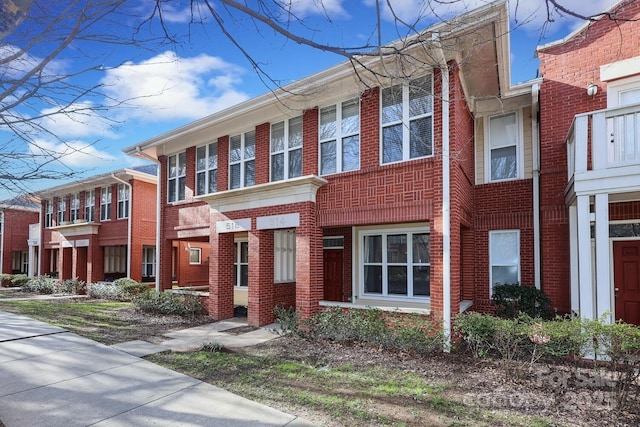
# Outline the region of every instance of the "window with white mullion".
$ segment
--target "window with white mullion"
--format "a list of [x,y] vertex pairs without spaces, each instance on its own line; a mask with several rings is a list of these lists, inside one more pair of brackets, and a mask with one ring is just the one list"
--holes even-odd
[[142,277],[155,277],[155,269],[156,261],[155,257],[156,251],[154,246],[143,246],[142,263]]
[[229,188],[234,189],[252,186],[255,184],[255,131],[250,131],[230,138],[229,169]]
[[320,109],[320,174],[323,175],[359,169],[360,147],[360,123],[359,100],[353,99],[339,104]]
[[217,191],[218,156],[218,146],[217,141],[204,146],[198,147],[196,151],[196,194],[199,195],[213,193]]
[[381,160],[383,164],[404,161],[433,155],[433,84],[431,74],[417,79],[411,80],[408,84],[398,85],[382,89],[381,94],[381,107],[382,139]]
[[118,219],[123,219],[128,218],[129,210],[129,197],[130,199],[129,190],[129,186],[124,184],[118,184],[118,194],[117,215]]
[[488,130],[486,134],[488,140],[487,145],[486,167],[489,172],[489,181],[496,181],[521,178],[521,165],[523,153],[522,140],[519,121],[519,114],[516,112],[509,112],[509,113],[488,117],[487,122],[488,126]]
[[79,194],[76,193],[71,196],[70,201],[70,216],[69,220],[73,222],[79,218],[80,201]]
[[111,205],[112,199],[111,186],[107,187],[102,187],[101,190],[100,221],[106,221],[111,220]]
[[84,218],[89,222],[94,222],[95,218],[95,190],[89,190],[85,192],[85,214]]
[[249,263],[248,258],[248,241],[236,241],[235,244],[234,273],[234,286],[241,288],[248,288],[248,267]]
[[53,203],[50,201],[46,201],[45,212],[45,228],[51,228],[53,225]]
[[296,279],[296,234],[295,230],[274,230],[274,281],[278,283],[294,282]]
[[303,133],[303,120],[302,115],[288,120],[271,125],[271,182],[294,178],[302,175],[302,155]]
[[57,225],[61,225],[65,220],[66,202],[66,201],[63,196],[62,198],[60,198],[58,202],[57,219]]
[[186,152],[182,152],[168,157],[168,190],[167,199],[169,203],[185,200],[186,169]]

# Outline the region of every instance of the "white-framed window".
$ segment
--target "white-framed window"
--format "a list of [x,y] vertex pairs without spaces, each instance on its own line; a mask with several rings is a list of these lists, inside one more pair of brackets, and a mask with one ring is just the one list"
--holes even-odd
[[79,219],[80,202],[80,198],[78,193],[77,193],[70,196],[70,216],[69,220],[72,222],[78,219]]
[[57,278],[58,276],[58,265],[59,253],[59,249],[51,249],[49,255],[50,255],[49,262],[49,275],[52,277]]
[[360,169],[360,110],[359,99],[355,98],[338,104],[320,109],[319,139],[320,143],[320,174],[324,175]]
[[102,187],[101,190],[100,221],[106,221],[111,220],[111,209],[112,195],[111,186],[106,187]]
[[523,169],[523,139],[521,125],[520,112],[511,112],[503,114],[486,117],[486,143],[485,170],[488,171],[488,178],[490,182],[522,178]]
[[489,232],[489,236],[490,292],[496,284],[516,284],[520,283],[520,230],[496,230]]
[[167,199],[169,203],[185,200],[186,170],[186,152],[182,152],[169,156],[168,157],[168,188]]
[[197,265],[201,264],[201,248],[188,248],[189,254],[189,264],[193,265]]
[[84,218],[89,222],[95,222],[95,190],[93,189],[85,192],[85,214]]
[[299,116],[277,123],[271,125],[271,146],[270,150],[271,154],[271,181],[279,181],[298,177],[302,175],[302,156],[303,134],[303,117]]
[[375,229],[360,230],[358,234],[359,244],[360,292],[363,296],[402,298],[430,298],[430,234],[428,229],[422,228]]
[[104,270],[105,274],[118,273],[127,273],[127,245],[119,245],[117,246],[104,246]]
[[425,157],[433,155],[433,83],[432,74],[411,80],[408,84],[400,84],[382,89],[381,94],[381,163],[385,164]]
[[248,267],[249,263],[248,256],[248,241],[241,240],[235,242],[234,271],[234,287],[244,288],[248,287]]
[[117,218],[120,219],[128,218],[129,212],[129,202],[130,197],[129,186],[125,184],[121,183],[118,186],[118,191],[117,214]]
[[12,270],[14,274],[19,273],[27,273],[28,271],[29,259],[28,252],[24,251],[12,251]]
[[274,282],[279,283],[296,282],[296,230],[288,229],[286,230],[274,230]]
[[51,228],[53,225],[53,203],[50,201],[46,201],[45,208],[45,228]]
[[150,278],[155,277],[156,273],[155,271],[156,267],[156,250],[155,246],[143,246],[142,255],[142,278]]
[[234,189],[252,186],[255,184],[255,131],[251,131],[230,137],[229,168],[229,188]]
[[196,195],[202,195],[217,192],[218,156],[218,143],[214,142],[207,145],[198,147],[196,151]]
[[58,202],[57,215],[57,225],[61,225],[65,220],[66,206],[66,200],[62,197],[61,197]]

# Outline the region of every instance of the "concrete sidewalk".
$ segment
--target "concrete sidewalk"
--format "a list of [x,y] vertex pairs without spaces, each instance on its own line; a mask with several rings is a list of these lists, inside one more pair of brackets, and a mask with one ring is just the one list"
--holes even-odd
[[159,366],[115,348],[106,346],[51,325],[21,316],[0,311],[0,420],[8,427],[37,426],[183,426],[310,426],[310,422],[243,398],[219,388]]

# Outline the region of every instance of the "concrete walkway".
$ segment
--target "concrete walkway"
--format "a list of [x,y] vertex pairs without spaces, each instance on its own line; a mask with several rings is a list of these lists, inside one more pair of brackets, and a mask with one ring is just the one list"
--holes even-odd
[[159,366],[114,347],[109,347],[69,332],[61,328],[21,316],[0,311],[0,418],[6,427],[43,426],[213,426],[311,426],[307,421],[243,398],[219,388]]

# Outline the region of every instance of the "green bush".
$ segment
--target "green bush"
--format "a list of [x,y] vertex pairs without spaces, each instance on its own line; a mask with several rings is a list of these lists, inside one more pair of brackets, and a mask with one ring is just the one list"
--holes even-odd
[[493,349],[493,342],[495,333],[499,325],[499,319],[493,316],[472,312],[465,312],[455,317],[454,324],[454,330],[459,334],[467,348],[471,352],[474,357],[487,357]]
[[204,343],[200,346],[199,351],[211,352],[218,353],[224,351],[224,345],[219,342],[213,341],[205,343]]
[[180,294],[168,292],[160,292],[149,290],[133,297],[132,301],[136,308],[144,312],[157,314],[174,315],[194,317],[205,313],[204,307],[202,305],[198,296],[190,294]]
[[279,328],[273,331],[279,335],[295,334],[299,333],[298,322],[298,313],[295,308],[291,306],[287,308],[283,304],[278,306],[274,307],[273,311],[275,319],[279,322],[280,326]]
[[15,274],[17,275],[12,275],[11,280],[11,285],[17,287],[21,287],[31,279],[25,274]]
[[22,291],[27,292],[32,292],[42,294],[53,294],[55,290],[56,285],[58,281],[48,276],[44,275],[45,276],[38,276],[31,278],[25,283],[22,286]]
[[86,290],[88,295],[93,298],[118,301],[122,301],[130,299],[123,294],[122,288],[117,286],[112,283],[106,282],[99,282],[95,283],[91,283],[87,284]]
[[12,281],[13,275],[9,274],[0,274],[0,287],[9,287],[13,286],[12,283]]
[[68,279],[61,282],[57,282],[54,287],[54,293],[73,294],[86,294],[86,283],[76,278],[74,279]]
[[550,301],[546,295],[540,290],[532,286],[521,285],[517,284],[507,285],[497,285],[493,287],[492,301],[496,308],[496,312],[499,317],[511,319],[516,318],[521,312],[532,318],[548,319],[550,316]]
[[568,358],[573,359],[584,357],[586,349],[587,349],[591,339],[589,333],[585,333],[583,322],[579,317],[571,316],[557,317],[552,321],[541,322],[541,333],[545,338],[545,342],[543,346],[543,351],[551,357],[563,360]]
[[113,281],[112,283],[116,286],[122,287],[123,286],[131,284],[138,284],[138,282],[130,278],[126,277],[122,278],[120,278]]

